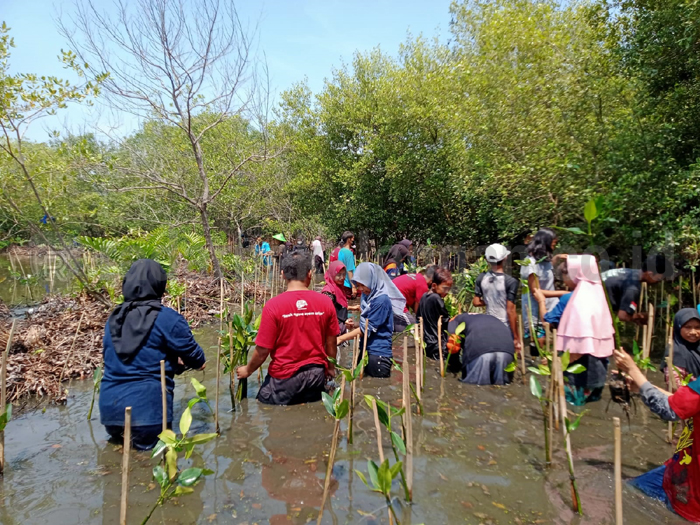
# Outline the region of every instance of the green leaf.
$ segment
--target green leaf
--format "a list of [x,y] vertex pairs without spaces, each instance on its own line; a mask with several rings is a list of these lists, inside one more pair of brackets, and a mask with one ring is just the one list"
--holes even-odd
[[515,360],[512,361],[512,362],[507,365],[504,369],[504,371],[508,373],[515,372],[516,368],[517,368],[517,364]]
[[388,458],[379,466],[377,475],[378,477],[379,487],[378,487],[381,492],[386,495],[390,493],[393,478]]
[[542,388],[539,381],[535,375],[530,375],[530,388],[532,395],[539,399],[543,398],[542,397]]
[[392,466],[391,466],[390,470],[392,478],[393,480],[398,475],[402,468],[402,463],[403,462],[399,461]]
[[543,375],[539,367],[528,366],[528,370],[534,374],[539,375]]
[[172,448],[168,448],[165,455],[166,465],[169,479],[174,479],[177,474],[177,452]]
[[372,484],[375,489],[379,489],[380,487],[378,476],[378,468],[376,464],[372,461],[368,459],[368,471]]
[[190,494],[194,492],[194,489],[191,487],[181,486],[177,486],[173,492],[173,496],[178,496],[183,495]]
[[590,199],[586,204],[584,208],[584,216],[587,222],[590,223],[597,218],[599,214],[595,199]]
[[633,356],[635,357],[639,356],[640,352],[640,349],[638,344],[636,340],[634,341],[633,342],[633,346],[632,348],[633,352]]
[[586,235],[586,231],[585,233],[581,228],[575,227],[566,228],[562,227],[555,227],[555,228],[560,230],[567,231],[567,232],[579,235]]
[[567,349],[567,351],[561,355],[561,368],[562,370],[566,370],[569,364],[570,360],[570,353]]
[[466,328],[466,324],[463,322],[459,324],[455,330],[454,334],[456,335],[460,335],[465,329]]
[[204,433],[202,434],[197,434],[189,438],[183,439],[182,442],[184,444],[203,444],[209,442],[219,436],[215,433]]
[[349,402],[348,400],[344,400],[336,407],[335,412],[335,418],[340,420],[341,419],[342,419],[348,414],[349,410]]
[[368,482],[364,474],[358,470],[355,470],[356,473],[361,480],[368,488],[372,490],[373,488]]
[[190,443],[191,444],[182,444],[182,447],[184,447],[185,453],[185,460],[190,459],[190,458],[193,453],[195,449],[195,445]]
[[196,378],[192,377],[191,379],[191,383],[194,388],[196,393],[199,398],[203,398],[206,399],[207,391],[206,387],[199,382]]
[[178,477],[177,482],[181,485],[187,487],[194,485],[198,481],[202,475],[202,468],[191,467],[182,471]]
[[400,435],[393,431],[392,430],[390,434],[392,442],[397,450],[403,455],[406,455],[406,448],[403,440]]
[[165,442],[161,440],[160,439],[154,448],[151,455],[151,459],[159,455],[164,451],[167,446]]
[[165,471],[161,465],[158,465],[153,468],[153,477],[162,489],[168,484],[169,480],[165,472]]
[[565,370],[569,373],[574,374],[579,374],[585,371],[586,369],[583,365],[576,363],[575,363]]
[[565,422],[567,431],[569,433],[571,433],[577,429],[583,416],[588,412],[588,410],[584,410],[583,412],[579,414],[577,418],[574,422],[570,422],[568,418],[565,418]]
[[197,397],[198,398],[193,398],[188,401],[188,409],[190,409],[190,411],[192,407],[202,400],[201,398]]
[[328,413],[335,418],[336,416],[333,398],[325,392],[322,392],[322,400],[325,407]]
[[169,445],[175,445],[177,442],[177,437],[174,432],[170,429],[166,429],[157,437],[164,442]]
[[179,426],[180,431],[183,436],[186,435],[190,428],[192,421],[192,416],[190,407],[188,406],[184,411],[180,419]]

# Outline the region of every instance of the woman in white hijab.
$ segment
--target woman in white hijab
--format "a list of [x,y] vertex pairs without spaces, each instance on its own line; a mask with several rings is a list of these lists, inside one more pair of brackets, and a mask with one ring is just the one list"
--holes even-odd
[[368,337],[367,343],[368,363],[365,369],[365,374],[369,376],[386,378],[390,376],[392,364],[392,337],[394,325],[393,320],[396,313],[402,315],[405,307],[405,298],[380,266],[372,263],[361,263],[357,267],[352,280],[358,291],[362,293],[361,300],[361,308],[360,327],[338,338],[338,345],[346,340],[350,340],[360,334],[362,338],[360,348],[364,348],[364,337]]

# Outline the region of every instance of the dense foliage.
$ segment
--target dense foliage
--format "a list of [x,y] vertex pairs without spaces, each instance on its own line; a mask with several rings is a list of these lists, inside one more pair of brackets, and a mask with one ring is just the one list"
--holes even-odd
[[[613,248],[613,255],[628,259],[634,243],[649,247],[682,242],[690,259],[696,258],[699,244],[700,176],[696,164],[700,146],[700,7],[692,0],[603,0],[584,2],[517,0],[465,0],[451,5],[449,42],[410,36],[395,57],[379,49],[355,55],[350,63],[333,71],[321,92],[314,94],[302,83],[282,93],[278,113],[263,126],[236,113],[223,117],[205,110],[192,116],[192,127],[201,130],[217,118],[217,132],[202,136],[201,151],[211,186],[222,191],[207,207],[209,224],[220,241],[238,241],[243,233],[327,234],[333,236],[348,228],[383,245],[405,236],[418,241],[467,245],[521,242],[527,233],[541,226],[584,226],[583,205],[596,195],[603,218],[595,242]],[[56,138],[47,144],[23,143],[42,203],[32,194],[17,162],[7,154],[0,157],[0,227],[6,238],[36,237],[36,226],[52,234],[51,224],[40,224],[45,207],[66,236],[119,236],[164,225],[202,232],[201,215],[182,198],[182,190],[200,194],[201,177],[191,155],[191,145],[175,124],[153,115],[136,134],[118,142],[100,142],[93,136]],[[0,69],[0,113],[12,114],[14,102],[6,94],[9,75],[6,66]],[[146,171],[179,187],[177,192],[138,183]],[[231,168],[252,154],[261,156],[228,178]],[[9,60],[10,40],[3,38],[2,61]],[[587,238],[573,235],[566,240],[576,245]]]

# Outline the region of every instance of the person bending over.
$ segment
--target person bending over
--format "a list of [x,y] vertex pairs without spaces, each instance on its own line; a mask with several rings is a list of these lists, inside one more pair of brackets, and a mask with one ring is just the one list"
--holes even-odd
[[385,258],[384,265],[384,271],[393,279],[405,273],[404,265],[411,255],[412,245],[412,241],[405,239],[392,246]]
[[685,386],[681,386],[673,395],[651,384],[637,366],[631,356],[622,350],[615,350],[614,355],[618,369],[629,374],[634,392],[638,390],[645,405],[663,420],[668,421],[688,420],[684,427],[673,455],[665,464],[631,480],[631,484],[652,498],[660,500],[678,514],[687,520],[694,523],[700,522],[700,445],[695,443],[700,436],[695,436],[695,429],[700,428],[700,380],[696,380]]
[[406,301],[406,306],[403,316],[394,316],[394,333],[402,333],[409,325],[415,323],[415,315],[423,295],[429,291],[435,270],[437,265],[431,265],[418,273],[401,275],[392,280],[393,284],[397,287],[404,297]]
[[[447,360],[447,349],[449,316],[444,301],[453,284],[453,277],[448,269],[440,267],[434,273],[430,291],[421,298],[417,314],[418,318],[423,318],[425,352],[427,357],[434,360],[439,360],[439,351],[443,352],[443,358]],[[441,350],[438,349],[438,318],[442,318]],[[451,360],[449,370],[454,373],[458,372],[460,368],[459,362],[453,363]]]
[[312,279],[312,264],[310,256],[300,253],[291,253],[282,260],[282,272],[287,284],[287,291],[269,300],[264,307],[254,352],[248,364],[237,368],[237,375],[240,380],[249,377],[270,357],[268,373],[257,395],[257,400],[265,404],[290,405],[321,400],[327,378],[335,375],[334,365],[328,361],[328,357],[336,358],[336,341],[339,330],[335,309],[331,300],[322,294],[308,289]]
[[392,344],[393,322],[394,314],[402,314],[405,307],[405,300],[401,294],[381,267],[372,263],[362,263],[358,266],[353,278],[356,288],[362,293],[361,300],[361,306],[360,327],[339,338],[341,342],[361,335],[360,348],[364,348],[364,337],[368,337],[367,342],[368,363],[365,369],[365,374],[372,377],[390,378],[392,363]]
[[[459,335],[462,354],[462,382],[479,385],[503,385],[511,382],[513,374],[505,372],[505,368],[514,360],[515,347],[510,329],[495,317],[487,314],[468,314],[464,313],[457,316],[449,322],[448,328],[450,335],[450,347],[454,348],[456,336],[454,335],[460,325],[464,322],[464,328]],[[450,366],[453,359],[458,363],[459,357],[455,352],[450,357]]]
[[511,330],[516,350],[520,351],[520,343],[515,302],[519,285],[518,280],[504,273],[503,265],[510,253],[502,244],[493,244],[486,249],[485,256],[490,265],[489,271],[478,275],[475,285],[475,295],[471,304],[478,307],[486,307],[486,314],[494,316]]
[[132,444],[138,450],[148,450],[154,447],[162,430],[162,401],[161,394],[160,361],[165,360],[167,411],[167,427],[171,426],[173,418],[174,375],[181,373],[187,368],[203,370],[206,361],[203,350],[195,341],[187,321],[175,311],[162,305],[161,301],[167,285],[166,273],[160,264],[151,259],[142,259],[133,263],[123,280],[122,291],[125,301],[115,308],[106,323],[103,341],[104,373],[99,399],[100,419],[113,440],[118,442],[123,441],[125,407],[132,407]]
[[648,257],[644,262],[641,270],[624,268],[610,270],[602,274],[602,278],[607,290],[611,306],[620,321],[642,325],[647,325],[647,313],[638,313],[642,282],[646,282],[651,285],[673,276],[673,272],[670,263],[662,253]]

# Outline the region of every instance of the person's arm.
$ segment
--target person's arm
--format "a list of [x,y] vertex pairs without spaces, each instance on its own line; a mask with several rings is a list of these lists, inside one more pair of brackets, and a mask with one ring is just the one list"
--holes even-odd
[[514,343],[516,351],[521,351],[522,347],[520,343],[520,338],[517,320],[517,312],[515,303],[509,300],[507,302],[507,316],[508,320],[512,333],[514,337]]
[[543,320],[544,313],[546,313],[546,304],[545,297],[541,294],[537,294],[540,289],[539,284],[539,279],[537,275],[533,272],[528,275],[528,284],[529,290],[532,296],[536,301],[538,305],[539,314],[540,320]]
[[361,328],[359,327],[347,332],[341,336],[337,337],[337,344],[342,344],[343,342],[351,340],[358,336],[362,334]]
[[201,347],[195,340],[187,321],[180,314],[174,314],[178,317],[172,327],[166,332],[164,331],[169,352],[177,356],[178,359],[182,361],[186,368],[202,370],[206,367],[206,357]]
[[472,305],[476,307],[485,307],[486,303],[484,302],[482,297],[474,295],[472,302]]
[[566,294],[571,293],[567,290],[549,290],[539,289],[535,292],[536,296],[541,294],[544,298],[559,298]]
[[624,322],[633,323],[639,325],[647,325],[647,314],[641,313],[637,313],[637,309],[641,292],[637,286],[632,285],[628,285],[624,291],[621,299],[618,314],[618,319]]
[[[329,334],[326,338],[325,345],[325,349],[327,356],[335,360],[337,357],[337,349],[338,339],[336,335]],[[335,377],[336,372],[335,370],[335,366],[332,362],[328,361],[327,366],[327,375],[330,377]]]
[[236,372],[238,379],[245,379],[254,373],[265,361],[270,354],[271,350],[256,345],[255,349],[251,358],[247,364],[242,366],[237,367]]
[[484,275],[482,272],[478,276],[475,282],[475,293],[474,297],[472,301],[472,305],[476,307],[485,307],[486,303],[483,300],[483,293],[481,285]]

